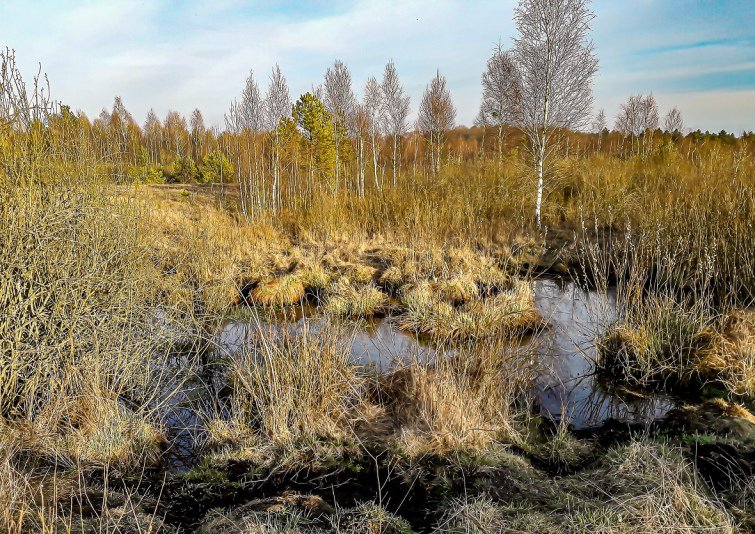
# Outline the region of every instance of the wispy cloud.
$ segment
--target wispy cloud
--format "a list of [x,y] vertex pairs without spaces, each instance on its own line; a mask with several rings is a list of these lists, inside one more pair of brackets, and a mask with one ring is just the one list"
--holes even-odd
[[[480,94],[479,80],[491,48],[500,39],[507,44],[514,33],[512,15],[516,0],[499,2],[448,0],[355,0],[299,2],[291,0],[255,1],[230,0],[133,2],[128,0],[68,2],[10,0],[3,3],[0,31],[6,45],[15,47],[30,73],[40,60],[50,77],[56,96],[72,106],[95,116],[118,93],[136,117],[143,117],[151,106],[162,114],[173,108],[187,114],[195,107],[202,109],[209,122],[220,124],[229,101],[238,94],[251,67],[264,86],[272,65],[280,63],[295,96],[321,81],[323,72],[337,56],[350,66],[358,93],[369,75],[379,76],[387,59],[394,59],[416,109],[422,91],[438,67],[448,77],[462,123],[470,124],[475,116]],[[689,125],[705,128],[710,117],[727,129],[755,128],[747,118],[709,95],[745,93],[755,89],[755,38],[750,22],[755,19],[755,1],[729,0],[707,3],[678,0],[627,2],[595,0],[594,38],[602,66],[596,81],[596,107],[606,107],[610,114],[627,94],[654,91],[667,96],[709,93],[707,97],[686,98],[685,102],[708,106],[704,109],[684,109]]]
[[725,39],[706,40],[694,42],[686,43],[671,44],[649,48],[639,49],[635,54],[639,56],[650,56],[675,52],[693,50],[697,50],[702,48],[741,47],[752,48],[755,44],[755,40],[751,39],[737,38],[739,39],[723,38]]

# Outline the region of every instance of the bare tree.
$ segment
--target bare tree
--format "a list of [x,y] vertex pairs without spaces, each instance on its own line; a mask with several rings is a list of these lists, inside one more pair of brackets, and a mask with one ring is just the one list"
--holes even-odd
[[186,120],[180,113],[174,110],[169,110],[163,122],[163,133],[168,141],[169,147],[172,143],[172,150],[175,155],[180,158],[185,156],[187,152],[187,148],[185,145],[185,136],[187,132]]
[[[373,121],[366,103],[360,103],[358,101],[354,107],[352,121],[352,128],[356,143],[357,175],[357,190],[360,197],[364,197],[365,193],[365,149],[366,137],[371,136],[374,144]],[[373,147],[373,158],[375,152]]]
[[46,124],[49,116],[57,111],[57,105],[50,97],[49,82],[46,75],[41,75],[41,64],[33,80],[32,87],[28,89],[16,63],[15,50],[6,47],[5,51],[0,50],[0,127],[17,128],[26,130],[36,121]]
[[116,138],[116,146],[117,162],[119,170],[119,174],[125,174],[125,170],[122,166],[123,158],[126,154],[132,155],[134,165],[137,157],[136,150],[136,142],[133,142],[132,136],[138,128],[132,116],[125,106],[121,97],[115,96],[112,111],[109,117],[109,127]]
[[197,107],[192,113],[190,120],[190,126],[195,159],[200,159],[203,155],[203,145],[206,129],[202,113]]
[[630,136],[631,148],[631,154],[635,155],[635,140],[638,139],[642,132],[642,122],[641,117],[642,111],[642,95],[632,95],[620,107],[619,113],[616,119],[615,125],[615,129],[623,134],[625,138]]
[[482,128],[482,136],[478,155],[481,157],[484,155],[485,147],[485,136],[487,128],[491,125],[488,118],[480,109],[473,122],[474,126]]
[[240,190],[240,201],[242,213],[247,220],[249,216],[249,209],[245,182],[241,176],[241,154],[239,146],[239,135],[243,129],[243,121],[241,107],[237,100],[236,98],[230,103],[228,112],[224,114],[225,129],[232,134],[233,144],[231,152],[231,157],[235,156],[235,168],[236,178],[239,184]]
[[681,112],[675,106],[667,113],[664,119],[664,128],[666,132],[672,133],[682,133],[684,128],[684,124]]
[[236,98],[229,104],[229,110],[224,115],[224,119],[226,130],[230,133],[236,134],[240,133],[243,128],[243,124],[241,115],[240,106]]
[[435,76],[426,88],[421,101],[417,121],[418,127],[425,135],[430,146],[431,166],[434,173],[440,170],[442,149],[447,131],[455,125],[456,109],[453,104],[450,92],[447,87],[446,78],[437,71]]
[[371,76],[366,82],[364,90],[364,111],[368,120],[368,126],[373,162],[373,167],[375,186],[378,191],[381,189],[378,174],[379,138],[381,134],[382,124],[385,122],[383,114],[385,108],[383,100],[383,92],[375,77]]
[[604,109],[600,109],[593,119],[592,128],[593,132],[598,135],[598,150],[600,150],[602,143],[603,132],[607,129],[607,121],[605,111]]
[[159,160],[161,147],[161,131],[162,127],[159,119],[154,109],[150,109],[147,114],[143,129],[147,143],[148,151],[148,159],[151,164],[155,164]]
[[593,132],[599,134],[604,131],[607,127],[607,120],[606,115],[604,109],[600,109],[594,118],[592,124],[592,128]]
[[659,120],[657,104],[652,94],[645,96],[639,94],[630,96],[620,107],[615,126],[617,130],[630,137],[631,143],[631,154],[645,156],[649,153],[652,142],[653,132],[658,128]]
[[386,64],[381,85],[384,106],[383,115],[386,133],[391,136],[393,149],[393,183],[395,188],[397,180],[398,143],[408,128],[408,117],[410,110],[410,98],[405,95],[403,86],[401,84],[394,64],[392,60]]
[[242,129],[248,131],[245,136],[247,157],[250,162],[247,172],[246,185],[241,179],[242,197],[246,191],[250,207],[254,205],[255,195],[255,184],[259,184],[256,188],[256,203],[261,210],[267,203],[267,191],[264,167],[260,165],[258,154],[258,135],[263,129],[264,125],[263,104],[258,84],[255,80],[253,70],[250,69],[237,109]]
[[291,114],[291,110],[292,104],[289,89],[286,80],[281,71],[277,63],[272,72],[264,102],[264,107],[265,127],[271,130],[276,129],[281,119]]
[[243,127],[255,132],[259,132],[262,128],[263,124],[263,116],[262,101],[258,85],[254,77],[253,69],[250,72],[246,80],[244,89],[242,90],[239,112],[240,110]]
[[538,227],[541,227],[541,211],[547,160],[559,145],[560,132],[584,128],[589,119],[592,102],[592,81],[599,65],[588,35],[591,20],[595,17],[589,8],[589,0],[521,0],[515,11],[515,20],[519,35],[514,41],[513,54],[522,77],[522,100],[520,125],[527,139],[537,172],[537,187],[535,213]]
[[659,128],[659,113],[657,103],[652,93],[642,99],[641,106],[641,118],[643,149],[643,157],[647,158],[652,150],[652,143],[655,131]]
[[281,181],[280,146],[280,134],[279,127],[280,121],[291,113],[292,104],[287,83],[277,63],[272,72],[264,103],[264,114],[266,126],[272,133],[273,151],[272,160],[273,182],[273,202],[275,207],[279,207],[279,185]]
[[324,105],[333,118],[335,135],[335,165],[336,191],[338,190],[340,178],[340,160],[343,141],[346,136],[347,128],[354,112],[356,101],[353,92],[351,75],[346,65],[341,60],[336,60],[331,68],[328,68],[325,74],[323,87],[324,91]]
[[510,52],[504,50],[499,43],[495,48],[492,55],[488,60],[486,72],[482,76],[482,98],[478,115],[483,124],[497,127],[498,151],[499,159],[502,159],[505,132],[504,127],[517,122],[519,118],[520,101],[522,93],[521,78],[516,64]]

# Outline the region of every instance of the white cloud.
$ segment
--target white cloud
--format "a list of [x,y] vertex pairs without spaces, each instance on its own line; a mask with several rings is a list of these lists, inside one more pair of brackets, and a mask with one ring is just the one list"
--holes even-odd
[[[29,75],[40,60],[51,81],[55,97],[94,116],[118,94],[139,121],[152,106],[163,116],[171,108],[188,115],[195,106],[201,108],[209,123],[219,124],[230,100],[238,95],[251,67],[264,88],[271,68],[277,61],[288,78],[293,98],[321,81],[324,70],[338,56],[350,66],[358,93],[369,74],[379,76],[387,59],[394,58],[415,110],[423,89],[438,67],[447,76],[458,110],[458,122],[470,124],[475,116],[480,94],[479,79],[493,44],[500,39],[507,45],[513,33],[512,13],[517,0],[498,2],[448,0],[440,1],[363,0],[329,4],[315,16],[307,16],[279,2],[259,4],[232,0],[217,2],[137,2],[124,0],[78,3],[9,1],[4,3],[0,31],[9,46],[16,47],[19,59]],[[612,114],[621,100],[631,93],[653,91],[686,108],[687,121],[705,128],[739,129],[748,116],[731,110],[732,98],[747,110],[746,91],[686,92],[676,87],[691,76],[715,72],[726,73],[753,65],[751,50],[735,46],[723,49],[681,50],[653,56],[648,49],[717,38],[722,32],[741,38],[742,29],[723,29],[720,23],[679,24],[671,29],[664,2],[595,1],[594,36],[602,67],[596,82],[596,104]]]

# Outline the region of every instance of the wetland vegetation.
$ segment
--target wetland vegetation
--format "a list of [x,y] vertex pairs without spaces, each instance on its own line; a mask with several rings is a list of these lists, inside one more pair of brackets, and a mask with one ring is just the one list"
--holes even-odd
[[[652,123],[637,133],[622,124],[591,133],[559,123],[542,126],[555,140],[534,172],[528,130],[514,111],[499,127],[489,117],[471,129],[437,122],[409,131],[395,122],[405,100],[392,62],[374,91],[386,102],[371,115],[370,102],[339,107],[336,88],[349,72],[340,61],[325,75],[325,88],[291,103],[279,69],[264,100],[251,76],[240,102],[232,104],[225,131],[207,129],[196,111],[189,126],[176,111],[139,127],[120,100],[94,121],[51,100],[37,80],[25,87],[12,52],[4,52],[0,115],[0,531],[12,533],[535,532],[746,532],[755,530],[755,154],[754,135],[704,134]],[[449,105],[438,73],[427,97]],[[498,48],[489,63],[512,61]],[[585,5],[581,2],[550,0],[544,4]]]

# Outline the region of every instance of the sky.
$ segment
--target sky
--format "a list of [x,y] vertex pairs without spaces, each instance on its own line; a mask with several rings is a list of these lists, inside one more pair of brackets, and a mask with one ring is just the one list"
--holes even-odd
[[[516,30],[512,19],[516,0],[387,0],[265,1],[215,0],[100,1],[0,0],[0,45],[14,48],[23,72],[30,79],[40,64],[49,77],[54,98],[94,118],[119,95],[140,124],[151,107],[162,117],[172,108],[188,117],[194,108],[200,108],[208,125],[223,126],[223,115],[232,99],[239,95],[251,68],[264,91],[273,65],[279,64],[288,81],[293,99],[320,83],[327,67],[338,57],[349,66],[358,96],[368,76],[380,77],[386,61],[393,59],[415,111],[424,88],[438,68],[446,78],[458,111],[457,123],[471,126],[479,106],[481,73],[496,42],[509,47]],[[715,131],[755,130],[755,0],[593,0],[592,37],[600,64],[594,85],[595,109],[604,108],[612,124],[620,103],[632,94],[653,92],[663,113],[675,105],[682,111],[687,128]]]

